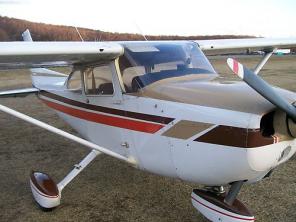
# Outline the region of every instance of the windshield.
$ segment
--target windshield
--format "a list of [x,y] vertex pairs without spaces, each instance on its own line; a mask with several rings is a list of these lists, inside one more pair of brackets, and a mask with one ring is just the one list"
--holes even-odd
[[119,64],[125,87],[127,92],[136,92],[140,89],[145,87],[153,83],[161,80],[170,78],[190,75],[209,74],[214,74],[215,72],[213,68],[205,56],[198,47],[196,43],[192,42],[139,42],[141,43],[132,42],[123,44],[125,51],[124,55],[120,57]]

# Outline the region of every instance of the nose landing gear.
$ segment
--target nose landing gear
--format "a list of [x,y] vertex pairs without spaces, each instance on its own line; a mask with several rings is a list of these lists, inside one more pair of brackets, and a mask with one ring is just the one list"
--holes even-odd
[[193,206],[202,214],[211,221],[216,222],[245,222],[247,221],[252,222],[256,220],[253,215],[245,205],[236,198],[244,182],[245,181],[238,181],[233,183],[232,183],[230,188],[227,194],[220,191],[224,191],[223,187],[205,187],[207,188],[202,190],[200,189],[194,189],[191,196]]

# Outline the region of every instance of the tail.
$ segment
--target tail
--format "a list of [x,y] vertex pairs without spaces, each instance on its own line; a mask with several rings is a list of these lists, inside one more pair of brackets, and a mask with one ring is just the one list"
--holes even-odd
[[[28,88],[18,89],[12,90],[0,91],[0,98],[17,97],[24,97],[30,94],[34,93],[34,94],[39,92],[39,90],[33,86],[32,88]],[[27,29],[22,35],[24,41],[33,41],[29,30]]]
[[32,42],[33,40],[31,36],[31,34],[29,30],[27,28],[22,34],[23,41]]
[[[29,70],[31,71],[32,86],[37,88],[39,89],[44,87],[44,83],[42,77],[43,76],[61,77],[66,77],[68,76],[64,74],[59,72],[48,69],[42,68],[33,68]],[[23,41],[29,42],[33,42],[33,40],[30,32],[27,28],[22,34]],[[41,80],[40,78],[41,76]]]

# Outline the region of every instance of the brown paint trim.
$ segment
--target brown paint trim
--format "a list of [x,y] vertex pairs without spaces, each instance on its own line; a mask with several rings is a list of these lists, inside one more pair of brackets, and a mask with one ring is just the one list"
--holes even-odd
[[274,138],[275,137],[265,137],[261,135],[260,129],[251,129],[226,126],[219,125],[213,129],[201,136],[195,139],[194,141],[214,144],[227,146],[247,148],[251,148],[263,146],[272,144],[276,142]]
[[38,191],[50,197],[55,197],[59,196],[59,192],[56,184],[47,174],[39,172],[36,172],[32,171],[30,178],[32,182]]
[[162,136],[164,136],[181,139],[188,139],[197,134],[213,126],[213,124],[204,123],[185,120],[182,120],[178,122],[177,123],[162,134]]
[[50,93],[46,91],[42,91],[41,90],[40,95],[71,105],[91,110],[111,114],[137,119],[142,120],[159,123],[166,124],[170,123],[175,119],[173,118],[165,117],[140,113],[133,112],[122,110],[105,107],[88,104],[77,101],[67,98],[54,94]]

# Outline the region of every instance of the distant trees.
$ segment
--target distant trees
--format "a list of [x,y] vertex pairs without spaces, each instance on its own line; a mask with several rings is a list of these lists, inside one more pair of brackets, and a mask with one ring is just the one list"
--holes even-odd
[[[42,23],[36,23],[23,20],[5,17],[0,17],[0,41],[21,41],[21,33],[27,29],[29,29],[32,35],[32,38],[37,41],[80,41],[79,35],[77,33],[74,27],[68,26],[50,25]],[[109,41],[132,40],[144,40],[142,35],[137,34],[119,33],[105,32],[98,30],[94,30],[82,28],[79,28],[79,31],[85,41]],[[230,38],[247,38],[252,36],[247,36],[218,35],[214,36],[190,36],[186,37],[182,36],[146,36],[150,40],[192,40],[207,39]]]
[[9,37],[5,30],[4,31],[1,27],[0,29],[0,41],[8,41],[9,39]]

